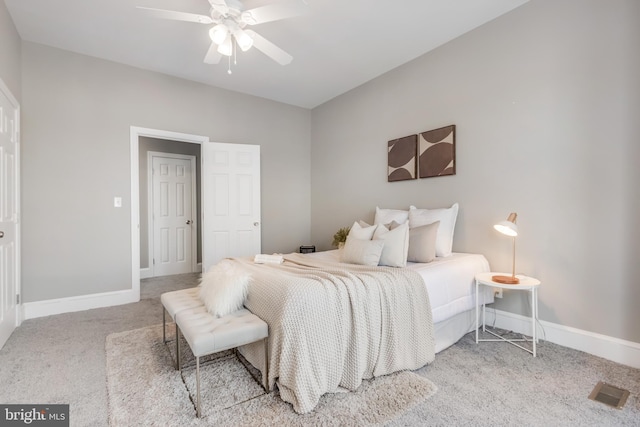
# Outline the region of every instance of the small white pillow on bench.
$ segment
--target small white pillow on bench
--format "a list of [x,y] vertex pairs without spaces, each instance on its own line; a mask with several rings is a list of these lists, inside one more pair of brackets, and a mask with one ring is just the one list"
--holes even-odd
[[200,284],[200,289],[199,296],[209,313],[217,317],[221,317],[234,312],[242,308],[248,292],[248,286],[251,278],[250,274],[236,267],[232,261],[228,260],[222,260],[217,264],[210,268],[208,272],[204,274]]

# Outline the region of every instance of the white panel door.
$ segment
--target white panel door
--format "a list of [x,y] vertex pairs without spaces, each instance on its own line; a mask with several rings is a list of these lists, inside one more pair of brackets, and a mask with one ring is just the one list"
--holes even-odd
[[203,147],[203,167],[202,171],[203,183],[203,260],[203,272],[222,259],[228,257],[251,256],[261,252],[260,171],[260,147],[256,145],[213,143],[205,143]]
[[19,115],[17,103],[11,102],[9,93],[5,93],[4,84],[0,84],[0,91],[0,348],[3,346],[19,322],[17,301],[19,277],[19,210],[19,174]]
[[196,256],[192,250],[192,228],[195,229],[193,203],[194,173],[191,159],[170,157],[152,156],[153,175],[153,190],[152,194],[153,218],[153,276],[161,276],[193,272],[192,256]]

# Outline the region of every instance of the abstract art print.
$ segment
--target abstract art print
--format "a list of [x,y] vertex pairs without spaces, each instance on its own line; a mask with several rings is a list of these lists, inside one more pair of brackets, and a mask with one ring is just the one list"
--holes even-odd
[[392,140],[388,142],[388,182],[416,179],[416,174],[417,142],[418,138],[416,134]]
[[445,127],[420,133],[418,136],[419,142],[419,177],[424,178],[451,175],[456,175],[455,154],[455,125],[451,125]]

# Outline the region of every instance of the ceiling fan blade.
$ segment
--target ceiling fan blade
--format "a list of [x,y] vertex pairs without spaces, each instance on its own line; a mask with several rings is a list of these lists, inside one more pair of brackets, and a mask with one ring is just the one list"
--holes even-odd
[[218,64],[220,61],[222,56],[218,51],[218,45],[212,42],[205,56],[204,61],[205,63],[210,64]]
[[303,15],[309,12],[308,6],[304,0],[291,0],[285,2],[267,5],[248,10],[242,13],[242,20],[249,25],[254,25],[289,18]]
[[282,65],[287,65],[292,61],[293,57],[289,54],[268,40],[251,30],[244,30],[253,40],[253,46],[278,63]]
[[184,12],[175,11],[152,8],[137,6],[138,9],[144,10],[150,12],[150,14],[157,18],[190,22],[200,23],[205,24],[210,24],[214,22],[209,16],[203,15]]

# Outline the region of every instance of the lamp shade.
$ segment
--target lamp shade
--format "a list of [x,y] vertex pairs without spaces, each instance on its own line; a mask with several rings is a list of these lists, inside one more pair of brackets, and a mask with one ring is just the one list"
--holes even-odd
[[224,41],[220,44],[217,50],[220,54],[230,57],[233,53],[233,47],[231,37],[229,34]]
[[517,213],[511,213],[507,220],[498,223],[494,225],[494,228],[501,233],[515,238],[518,234],[518,229],[516,223]]
[[242,51],[246,51],[251,48],[253,44],[253,40],[248,33],[239,28],[233,32],[233,33],[236,40],[238,44]]
[[210,38],[215,44],[220,45],[224,42],[227,37],[228,33],[228,28],[223,24],[218,24],[212,28],[209,32]]
[[499,275],[492,276],[492,280],[497,283],[515,285],[519,284],[519,279],[515,275],[515,238],[518,234],[518,231],[516,223],[517,213],[511,213],[505,221],[502,221],[494,225],[494,228],[501,233],[510,237],[513,237],[513,251],[512,272],[511,276]]

